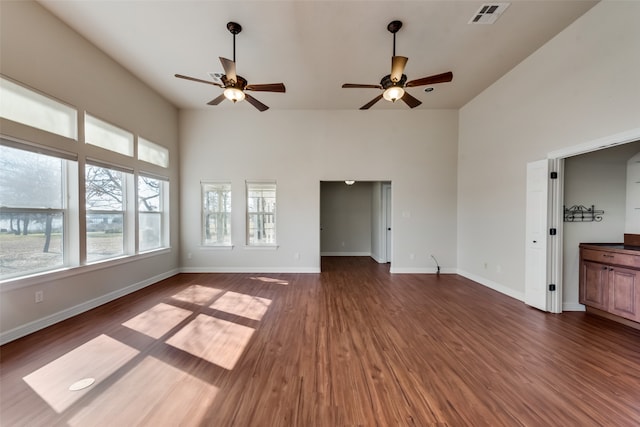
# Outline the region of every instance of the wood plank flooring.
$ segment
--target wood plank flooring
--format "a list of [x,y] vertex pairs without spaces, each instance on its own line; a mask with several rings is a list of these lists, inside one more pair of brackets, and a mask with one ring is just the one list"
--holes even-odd
[[[410,426],[638,426],[640,422],[640,331],[585,313],[546,314],[456,275],[389,275],[388,267],[365,257],[347,258],[327,257],[322,260],[322,274],[182,274],[61,323],[0,347],[0,426],[14,426]],[[94,385],[79,391],[68,391],[69,385],[84,378],[95,378]]]

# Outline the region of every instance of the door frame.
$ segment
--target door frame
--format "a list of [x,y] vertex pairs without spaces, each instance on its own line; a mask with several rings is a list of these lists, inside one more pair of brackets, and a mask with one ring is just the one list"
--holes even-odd
[[548,255],[547,275],[550,283],[556,284],[556,292],[549,292],[549,311],[553,313],[561,313],[563,309],[563,267],[564,263],[563,254],[564,184],[564,159],[570,157],[633,142],[640,140],[640,127],[593,140],[577,145],[550,152],[546,155],[551,164],[549,169],[558,173],[557,179],[551,179],[548,208],[549,228],[556,228],[557,232],[553,239],[548,239],[547,249]]
[[381,186],[381,218],[382,216],[381,225],[381,249],[384,250],[384,259],[385,263],[392,264],[392,244],[393,228],[391,228],[391,233],[387,233],[387,229],[390,225],[392,221],[392,200],[393,195],[391,183],[383,183]]

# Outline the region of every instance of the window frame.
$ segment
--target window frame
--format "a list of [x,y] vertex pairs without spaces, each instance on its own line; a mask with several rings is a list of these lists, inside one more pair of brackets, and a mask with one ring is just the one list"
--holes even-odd
[[[110,260],[135,254],[135,246],[136,238],[131,236],[135,231],[135,209],[132,213],[130,208],[132,196],[135,199],[134,173],[132,170],[91,159],[87,159],[84,172],[85,178],[85,184],[84,188],[85,196],[85,251],[84,255],[86,264],[91,264]],[[88,189],[86,182],[87,167],[96,167],[118,172],[122,174],[121,180],[122,206],[121,210],[111,209],[89,209],[86,193]],[[122,250],[120,253],[98,258],[89,259],[90,255],[89,246],[89,214],[94,215],[121,215],[122,219]]]
[[72,155],[54,150],[39,147],[32,144],[25,144],[5,136],[0,136],[0,146],[6,147],[34,155],[51,157],[60,161],[60,207],[8,206],[0,206],[0,212],[5,213],[41,214],[45,215],[58,214],[62,216],[61,223],[62,228],[61,243],[62,251],[61,262],[57,265],[33,269],[23,270],[14,274],[0,276],[0,283],[16,280],[66,268],[78,260],[77,251],[78,246],[72,243],[72,236],[77,235],[77,228],[72,224],[71,217],[76,205],[72,194],[71,187],[77,184],[77,175],[73,175],[77,168],[77,159]]
[[[246,238],[245,243],[247,248],[278,248],[277,231],[277,180],[271,180],[249,181],[249,180],[245,182],[246,224]],[[273,231],[273,241],[261,243],[254,240],[251,233],[252,216],[259,216],[262,215],[270,215],[274,218],[271,222]],[[274,193],[274,206],[272,212],[261,210],[263,211],[250,211],[251,206],[250,199],[251,191],[257,191],[252,188],[255,187],[268,187],[271,186]]]
[[[233,195],[231,182],[227,181],[201,181],[201,246],[209,248],[233,248]],[[226,217],[228,221],[228,240],[223,236],[223,240],[221,244],[219,241],[212,241],[210,244],[207,238],[207,215],[222,215]],[[229,200],[228,202],[229,210],[217,210],[211,209],[207,210],[206,194],[208,193],[207,187],[216,188],[220,188],[228,194]]]
[[[83,123],[84,127],[84,142],[85,144],[125,156],[129,158],[133,158],[136,151],[136,139],[134,133],[128,130],[100,118],[85,111]],[[114,135],[118,137],[126,138],[127,142],[126,147],[116,146],[118,147],[111,146],[107,143],[97,140],[93,140],[92,137],[87,138],[88,130],[92,126],[97,128],[103,133],[109,135]]]
[[[136,248],[136,253],[147,253],[164,249],[169,248],[169,221],[168,217],[169,207],[169,182],[168,178],[158,176],[140,171],[136,176],[136,205],[137,225]],[[157,180],[160,184],[159,193],[158,211],[141,211],[140,206],[139,181],[144,178]],[[141,249],[141,215],[159,215],[160,219],[159,234],[159,246],[146,249]]]
[[[43,114],[51,114],[52,110],[60,116],[54,121],[59,122],[62,115],[67,116],[70,134],[59,131],[50,126],[42,126],[33,121],[24,121],[15,116],[9,117],[2,113],[2,101],[0,101],[0,118],[25,126],[43,131],[49,134],[59,136],[71,141],[77,142],[79,137],[79,126],[78,109],[74,106],[61,100],[12,79],[0,73],[0,95],[6,90],[11,93],[17,93],[11,89],[12,86],[16,88],[18,92],[22,92],[23,97],[29,99],[29,110],[30,114],[34,114],[34,104],[46,105],[48,112],[41,109],[38,113]],[[0,98],[5,99],[6,92]],[[45,102],[37,102],[36,99],[41,101]]]
[[[64,110],[70,119],[65,122],[71,123],[73,139],[63,133],[58,133],[5,117],[0,114],[0,123],[6,131],[0,130],[0,144],[21,150],[55,157],[63,160],[62,178],[65,194],[63,198],[65,204],[61,222],[54,222],[55,226],[63,228],[63,267],[45,268],[41,270],[24,272],[0,277],[0,291],[14,290],[113,266],[132,262],[171,251],[170,193],[171,181],[167,168],[171,161],[169,149],[154,142],[162,151],[159,156],[166,166],[150,163],[138,158],[138,144],[139,134],[104,120],[97,116],[0,74],[1,82],[7,81],[35,94],[36,99],[42,96],[71,109],[71,111]],[[85,168],[87,164],[121,170],[127,174],[126,195],[123,223],[123,252],[121,256],[111,257],[87,264],[87,222]],[[162,247],[147,251],[139,251],[139,237],[137,179],[142,175],[163,180],[162,203]],[[119,130],[126,136],[128,148],[125,154],[98,145],[86,143],[85,121],[87,115]],[[37,206],[38,213],[53,213],[52,209],[42,210]],[[44,228],[46,224],[38,219],[38,227]],[[154,171],[149,175],[140,169]]]

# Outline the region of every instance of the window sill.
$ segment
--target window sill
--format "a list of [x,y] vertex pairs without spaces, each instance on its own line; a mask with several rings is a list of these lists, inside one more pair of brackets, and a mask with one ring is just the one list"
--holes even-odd
[[246,245],[245,247],[244,245],[244,250],[276,250],[280,247],[277,245],[270,245],[252,246]]
[[199,248],[201,250],[207,251],[211,250],[215,251],[220,250],[233,250],[234,246],[232,245],[204,245]]
[[64,278],[112,267],[137,261],[159,255],[171,253],[171,248],[160,248],[157,249],[133,255],[128,255],[92,262],[94,263],[78,266],[71,266],[25,276],[10,278],[0,282],[0,292],[14,290],[36,285],[47,282],[64,279]]

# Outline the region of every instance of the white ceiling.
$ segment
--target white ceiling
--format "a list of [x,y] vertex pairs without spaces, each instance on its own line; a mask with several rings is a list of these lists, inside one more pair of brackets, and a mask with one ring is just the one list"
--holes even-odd
[[[410,88],[409,92],[424,103],[416,109],[461,107],[548,41],[598,2],[589,0],[514,0],[494,25],[469,25],[469,21],[482,5],[491,2],[446,0],[438,1],[315,1],[293,0],[229,1],[207,0],[192,1],[164,0],[38,0],[42,5],[180,108],[253,108],[245,102],[234,105],[227,101],[215,107],[205,105],[222,92],[215,86],[174,78],[176,72],[209,81],[208,72],[223,72],[218,57],[233,58],[233,37],[226,27],[228,21],[240,22],[244,30],[236,37],[237,72],[251,84],[283,82],[286,86],[286,93],[251,92],[253,96],[274,109],[357,109],[381,93],[379,89],[341,89],[343,83],[378,84],[383,76],[389,74],[394,38],[386,26],[393,20],[402,20],[403,26],[396,36],[396,54],[409,57],[405,72],[410,80],[449,71],[454,75],[452,82],[434,85],[434,92],[424,93],[424,87]],[[392,103],[382,100],[371,108],[409,109],[404,103]]]

